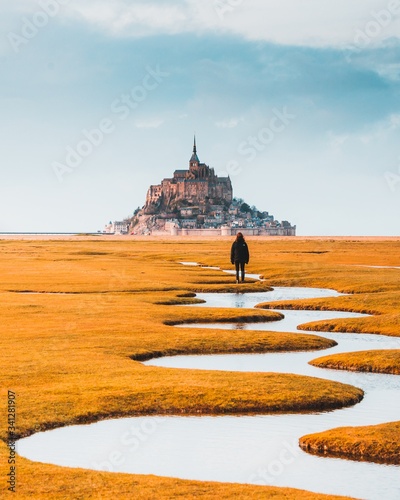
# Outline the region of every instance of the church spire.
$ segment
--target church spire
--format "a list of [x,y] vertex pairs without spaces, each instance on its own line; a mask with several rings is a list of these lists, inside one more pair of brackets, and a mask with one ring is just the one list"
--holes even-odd
[[199,164],[200,163],[199,159],[197,155],[196,139],[195,135],[194,138],[193,152],[190,162],[190,166],[195,166]]

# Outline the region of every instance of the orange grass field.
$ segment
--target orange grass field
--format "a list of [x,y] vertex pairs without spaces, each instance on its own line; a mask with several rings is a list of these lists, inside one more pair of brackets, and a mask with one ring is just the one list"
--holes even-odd
[[[16,435],[20,437],[50,428],[123,416],[166,414],[230,414],[321,411],[355,404],[364,397],[361,390],[351,386],[320,379],[284,374],[181,370],[144,366],[138,361],[157,356],[180,354],[321,350],[332,345],[331,341],[312,334],[275,333],[253,330],[237,331],[173,327],[182,322],[263,322],[277,319],[281,316],[264,305],[256,309],[183,308],[175,305],[196,303],[195,293],[202,291],[222,292],[267,290],[274,286],[307,286],[333,288],[352,296],[279,303],[280,308],[340,309],[374,314],[369,318],[331,320],[313,324],[312,329],[323,331],[355,331],[400,336],[400,270],[366,266],[400,266],[400,239],[304,238],[248,238],[251,256],[248,272],[262,274],[266,281],[234,285],[233,277],[216,270],[182,266],[179,261],[194,261],[209,266],[229,267],[230,240],[226,239],[77,237],[52,239],[5,239],[0,241],[1,357],[2,418],[0,452],[1,456],[2,494],[7,493],[6,476],[9,471],[7,439],[7,390],[16,392]],[[338,498],[285,488],[193,481],[72,469],[35,463],[17,456],[17,498],[63,498],[67,499],[114,498],[164,499],[171,498],[258,498],[299,499]],[[393,456],[399,456],[400,426],[398,422],[379,426],[333,431],[303,438],[300,446],[316,454],[323,449],[325,454],[393,463]],[[337,364],[338,368],[386,372],[389,358],[380,352],[364,352],[339,359],[324,357],[324,363]],[[391,351],[391,373],[399,373],[399,351]],[[368,444],[373,432],[375,446]]]

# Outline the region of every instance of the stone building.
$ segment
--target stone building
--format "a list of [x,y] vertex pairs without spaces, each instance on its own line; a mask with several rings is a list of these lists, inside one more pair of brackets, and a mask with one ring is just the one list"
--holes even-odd
[[190,159],[188,170],[175,170],[172,178],[163,179],[161,183],[157,185],[151,185],[147,193],[146,202],[143,210],[146,215],[159,213],[160,211],[171,212],[178,210],[184,206],[197,206],[202,208],[201,212],[205,213],[206,206],[224,204],[229,206],[233,199],[233,191],[231,181],[229,177],[219,177],[215,174],[214,169],[205,164],[200,162],[197,153],[196,140],[194,139],[193,153]]
[[280,222],[267,212],[260,212],[255,206],[251,207],[241,199],[233,198],[233,190],[231,181],[229,177],[218,177],[213,169],[204,163],[201,163],[197,154],[196,140],[194,138],[193,152],[189,162],[189,169],[175,170],[172,177],[163,179],[160,184],[150,186],[147,193],[145,204],[141,209],[137,209],[129,223],[129,233],[135,235],[162,235],[169,234],[177,236],[194,235],[212,236],[217,235],[230,236],[236,234],[239,229],[246,235],[262,235],[295,236],[297,228],[286,221]]

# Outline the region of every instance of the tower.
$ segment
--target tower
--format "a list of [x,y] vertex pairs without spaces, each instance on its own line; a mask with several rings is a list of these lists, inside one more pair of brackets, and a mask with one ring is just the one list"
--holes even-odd
[[193,155],[192,153],[192,155],[189,163],[190,171],[192,168],[197,169],[198,167],[200,162],[198,157],[197,154],[196,139],[194,135]]

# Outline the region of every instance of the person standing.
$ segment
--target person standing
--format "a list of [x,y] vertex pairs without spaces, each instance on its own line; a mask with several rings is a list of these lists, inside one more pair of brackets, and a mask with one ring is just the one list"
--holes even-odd
[[244,282],[245,276],[245,264],[249,264],[249,251],[248,246],[241,232],[237,232],[236,239],[233,243],[231,249],[231,263],[235,265],[236,271],[236,283],[239,283],[239,268],[241,273],[241,281]]

